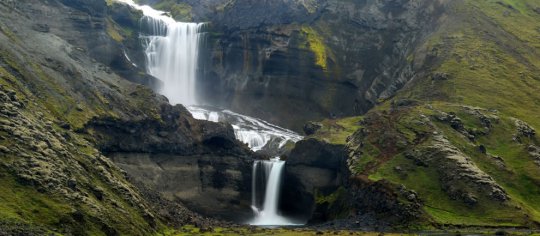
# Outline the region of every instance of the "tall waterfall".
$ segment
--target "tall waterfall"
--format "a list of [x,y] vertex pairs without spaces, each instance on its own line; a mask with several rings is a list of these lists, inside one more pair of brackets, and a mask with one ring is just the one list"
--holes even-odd
[[[141,28],[145,34],[141,36],[144,43],[147,60],[147,72],[162,81],[163,85],[160,89],[160,93],[166,96],[172,104],[186,104],[188,109],[196,119],[202,119],[216,122],[225,121],[231,123],[234,129],[236,138],[246,143],[254,151],[264,150],[268,152],[273,149],[276,154],[290,141],[296,142],[304,138],[291,130],[282,128],[259,119],[246,116],[226,110],[211,110],[197,106],[196,84],[199,48],[202,24],[198,23],[191,23],[177,22],[164,12],[156,10],[148,6],[139,6],[131,0],[118,0],[142,11],[144,16],[141,20]],[[278,209],[283,170],[286,163],[278,158],[267,161],[255,161],[253,168],[253,186],[252,207],[256,216],[250,224],[255,225],[293,225],[290,220],[280,215]],[[261,196],[257,196],[258,189],[265,194]]]
[[156,10],[148,6],[141,6],[137,5],[131,0],[120,0],[142,11],[144,16],[141,20],[141,27],[145,35],[140,35],[144,42],[145,52],[147,59],[147,72],[162,81],[163,83],[159,90],[160,93],[168,98],[171,104],[197,105],[196,84],[199,49],[201,38],[201,33],[202,23],[195,23],[177,22],[164,12]]

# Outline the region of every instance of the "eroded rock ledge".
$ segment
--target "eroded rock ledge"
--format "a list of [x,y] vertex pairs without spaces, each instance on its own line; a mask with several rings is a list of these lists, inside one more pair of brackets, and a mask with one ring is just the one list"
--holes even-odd
[[224,219],[237,221],[246,220],[250,217],[251,171],[252,164],[255,154],[250,151],[247,146],[236,140],[232,127],[224,123],[217,123],[195,120],[184,107],[165,104],[161,106],[160,117],[150,118],[144,118],[140,120],[123,120],[108,118],[95,119],[88,123],[84,131],[91,134],[100,149],[135,180],[144,184],[161,193],[169,200],[181,202],[190,208],[205,215],[209,215]]

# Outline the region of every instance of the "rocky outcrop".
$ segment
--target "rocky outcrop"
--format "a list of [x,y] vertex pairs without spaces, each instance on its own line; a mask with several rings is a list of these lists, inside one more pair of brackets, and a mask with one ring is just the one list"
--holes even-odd
[[247,220],[251,215],[249,208],[251,192],[251,169],[254,155],[247,146],[236,140],[232,127],[224,123],[217,123],[194,120],[186,109],[179,105],[173,107],[163,104],[160,119],[147,119],[136,121],[125,121],[110,119],[95,119],[89,122],[85,128],[84,132],[91,133],[100,149],[135,180],[163,194],[168,200],[181,202],[189,208],[205,215],[240,222]]
[[246,222],[252,215],[250,210],[251,196],[251,179],[252,159],[248,156],[241,157],[233,155],[213,155],[209,154],[191,155],[158,154],[125,152],[107,154],[111,159],[134,179],[159,192],[168,200],[178,202],[199,213],[214,218],[237,222]]
[[356,228],[365,228],[379,230],[383,230],[390,229],[397,226],[405,227],[409,225],[413,225],[425,216],[422,210],[422,203],[417,193],[408,189],[401,185],[396,185],[384,180],[378,181],[373,181],[360,177],[355,177],[351,182],[351,190],[352,199],[350,208],[352,209],[350,216],[341,224],[346,223],[347,227]]
[[522,142],[522,139],[526,139],[524,138],[530,139],[535,137],[536,133],[535,129],[525,122],[521,120],[514,118],[513,120],[515,124],[516,128],[516,133],[514,136],[514,140],[516,140],[518,142]]
[[[61,218],[62,226],[56,230],[68,234],[79,234],[84,233],[84,228],[90,225],[97,225],[110,234],[117,234],[127,229],[137,233],[145,234],[155,231],[159,220],[158,214],[151,210],[144,198],[140,196],[138,190],[125,180],[120,169],[113,164],[109,159],[102,155],[87,142],[68,130],[58,128],[59,124],[43,113],[36,106],[21,98],[19,94],[0,85],[0,143],[2,159],[0,163],[0,169],[2,181],[10,182],[11,177],[19,187],[8,191],[25,191],[22,189],[32,189],[27,191],[36,191],[36,195],[19,207],[27,208],[37,204],[32,201],[59,201],[58,205],[42,205],[55,212],[59,206],[69,209],[53,217]],[[31,233],[35,230],[23,224],[19,225],[10,223],[2,219],[0,224],[9,234],[17,232],[22,233]],[[124,225],[122,229],[111,215],[133,212],[120,222]],[[22,217],[28,217],[29,212],[21,209],[18,214]],[[47,194],[47,200],[40,200],[40,194]],[[30,214],[37,214],[44,209],[38,208]],[[4,204],[14,204],[13,200],[8,198]],[[54,229],[54,226],[44,226],[48,229]],[[5,210],[8,214],[10,209],[3,206]]]
[[470,205],[474,205],[477,203],[478,195],[486,195],[493,200],[503,202],[508,200],[508,196],[502,187],[493,180],[493,178],[480,169],[470,158],[461,152],[455,147],[442,135],[434,135],[429,145],[421,147],[413,151],[406,154],[408,158],[418,159],[437,169],[440,175],[441,186],[452,199],[458,199]]
[[529,145],[528,150],[529,154],[533,159],[535,164],[539,166],[540,168],[540,147],[533,145]]
[[[318,197],[322,197],[330,195],[334,193],[341,187],[345,186],[348,181],[349,174],[346,167],[346,152],[344,146],[328,144],[314,139],[309,139],[298,142],[287,158],[285,170],[284,184],[281,199],[288,199],[281,202],[281,209],[289,215],[290,215],[308,220],[313,223],[318,222],[323,222],[330,219],[333,212],[328,212],[328,206],[318,206]],[[345,209],[337,209],[337,211],[342,211]]]

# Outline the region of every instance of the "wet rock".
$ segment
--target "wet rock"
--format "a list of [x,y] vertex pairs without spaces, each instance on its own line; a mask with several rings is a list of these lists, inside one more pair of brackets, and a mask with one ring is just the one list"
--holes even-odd
[[[301,130],[307,120],[358,115],[364,113],[381,100],[391,97],[416,74],[405,56],[422,34],[431,31],[432,22],[436,22],[445,8],[441,1],[375,1],[371,2],[353,1],[315,1],[284,0],[252,2],[241,0],[230,4],[217,14],[203,13],[201,19],[213,19],[215,30],[226,33],[214,35],[210,41],[206,71],[199,81],[208,93],[208,103],[230,108],[248,115],[257,116],[294,130]],[[320,35],[322,44],[328,52],[324,61],[317,62],[318,55],[308,48],[310,37]],[[325,28],[310,27],[324,22]],[[195,20],[200,12],[194,8]],[[431,22],[424,25],[418,22]]]
[[315,134],[318,130],[322,128],[322,125],[320,123],[314,122],[308,122],[308,123],[304,125],[303,130],[306,135],[311,135]]
[[315,193],[329,195],[337,190],[346,183],[349,175],[346,161],[347,159],[347,153],[345,147],[341,145],[328,144],[322,141],[314,139],[307,139],[297,143],[295,147],[291,152],[286,162],[282,194],[281,199],[289,199],[289,201],[282,201],[280,206],[282,211],[289,215],[298,217],[313,222],[319,222],[324,221],[333,213],[327,209],[317,208],[315,202]]
[[[408,190],[403,186],[396,186],[384,180],[373,182],[361,177],[355,177],[353,181],[352,189],[354,201],[354,207],[359,211],[358,215],[366,217],[373,223],[378,226],[382,227],[386,224],[396,225],[401,224],[406,224],[422,217],[421,204],[415,192]],[[408,200],[404,201],[399,200],[400,197]],[[365,224],[361,220],[360,224]]]

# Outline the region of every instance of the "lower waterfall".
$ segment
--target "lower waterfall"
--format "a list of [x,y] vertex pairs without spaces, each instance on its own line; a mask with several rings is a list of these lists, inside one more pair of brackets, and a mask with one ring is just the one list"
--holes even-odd
[[[255,217],[249,224],[254,225],[266,226],[289,225],[295,225],[292,220],[280,215],[278,210],[283,171],[285,165],[285,161],[281,161],[278,157],[274,159],[268,160],[255,161],[253,165],[252,196],[252,210],[254,211]],[[264,195],[258,196],[258,190],[264,187]]]
[[[281,154],[280,151],[288,142],[296,142],[304,138],[293,131],[276,126],[259,119],[238,114],[227,110],[219,110],[194,106],[189,106],[188,109],[196,119],[207,120],[215,122],[225,121],[232,124],[237,139],[245,143],[254,151],[258,151],[263,150],[268,153]],[[252,225],[267,226],[292,225],[299,225],[302,223],[296,223],[290,219],[280,215],[278,208],[279,206],[282,179],[285,165],[286,162],[277,157],[269,160],[258,160],[254,161],[252,172],[252,203],[251,207],[255,217],[247,223]]]

